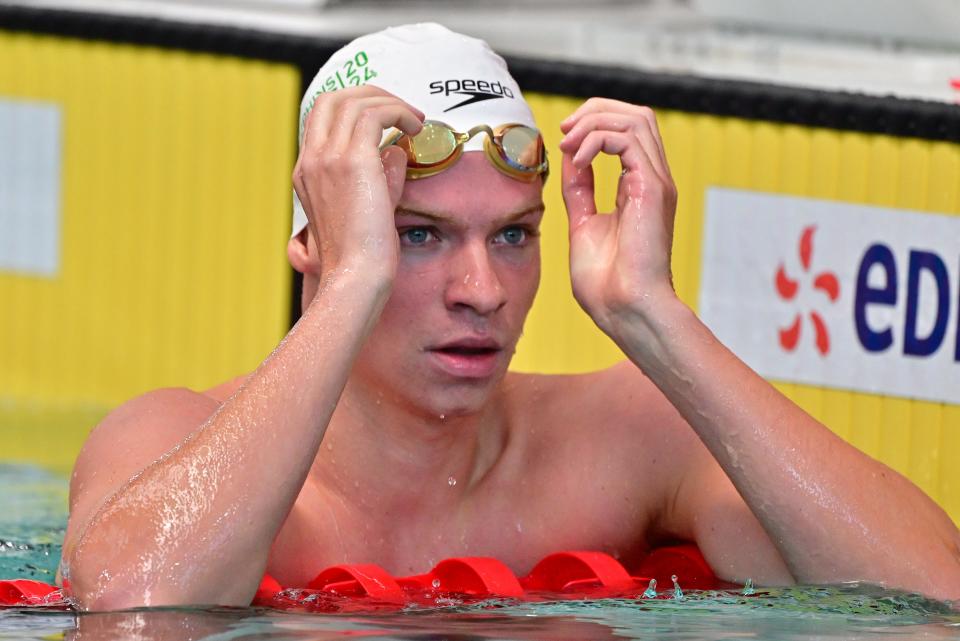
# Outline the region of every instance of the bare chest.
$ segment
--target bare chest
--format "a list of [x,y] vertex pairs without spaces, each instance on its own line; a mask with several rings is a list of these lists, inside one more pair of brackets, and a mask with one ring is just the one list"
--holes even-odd
[[324,568],[341,563],[376,563],[397,577],[428,572],[441,559],[460,556],[487,556],[501,560],[519,575],[525,574],[544,556],[562,550],[602,550],[620,559],[628,566],[640,560],[648,550],[645,537],[650,512],[640,492],[624,487],[589,486],[568,478],[555,485],[548,479],[529,478],[512,486],[485,489],[446,510],[406,511],[385,506],[374,510],[319,496],[302,496],[273,544],[268,571],[284,585],[304,585]]
[[[324,568],[340,563],[375,563],[397,576],[424,573],[445,557],[484,556],[500,559],[521,577],[546,555],[563,550],[599,550],[617,557],[629,568],[638,564],[649,550],[651,528],[670,489],[663,482],[664,448],[649,436],[660,417],[627,422],[604,402],[585,402],[583,394],[551,389],[552,379],[530,379],[531,383],[519,382],[517,394],[523,397],[522,413],[513,415],[510,444],[481,483],[469,488],[457,486],[460,497],[450,501],[444,477],[428,491],[411,487],[411,497],[399,495],[397,501],[352,501],[319,489],[303,492],[273,545],[268,570],[284,585],[303,585]],[[593,389],[589,379],[576,379],[575,389]],[[610,429],[628,423],[631,429]],[[643,403],[640,398],[625,401]]]

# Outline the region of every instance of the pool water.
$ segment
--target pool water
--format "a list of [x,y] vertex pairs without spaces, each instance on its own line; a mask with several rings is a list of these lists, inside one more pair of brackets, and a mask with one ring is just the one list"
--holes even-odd
[[68,490],[67,480],[31,466],[0,464],[0,579],[15,578],[29,578],[53,584],[59,560],[66,522]]
[[[67,611],[18,608],[0,609],[0,641],[16,639],[49,639],[236,640],[342,639],[347,638],[471,641],[641,639],[646,640],[751,639],[789,640],[826,639],[960,639],[960,612],[947,603],[864,584],[848,584],[837,586],[808,586],[772,589],[757,588],[751,596],[738,591],[687,591],[680,600],[673,598],[673,589],[661,590],[657,599],[636,598],[526,603],[507,599],[489,600],[467,604],[452,598],[440,598],[434,607],[415,606],[400,612],[364,615],[355,613],[328,614],[256,608],[155,608],[119,612],[79,614]],[[30,466],[0,465],[0,578],[24,577],[53,582],[66,520],[67,481]],[[336,601],[326,606],[336,611]]]

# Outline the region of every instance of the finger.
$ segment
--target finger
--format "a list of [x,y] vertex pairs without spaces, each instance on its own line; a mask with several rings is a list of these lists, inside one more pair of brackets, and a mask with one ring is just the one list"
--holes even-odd
[[627,132],[635,126],[635,121],[623,114],[609,113],[594,113],[588,114],[576,122],[561,141],[559,147],[564,152],[574,153],[579,147],[584,137],[591,131],[599,129],[612,131]]
[[353,133],[352,145],[379,147],[385,129],[396,128],[409,135],[415,135],[422,130],[423,124],[419,117],[408,109],[406,104],[394,102],[365,109],[357,115]]
[[641,112],[648,124],[652,133],[660,163],[660,167],[662,174],[668,179],[672,181],[672,176],[669,165],[666,158],[665,149],[655,113],[652,109],[644,107]]
[[577,167],[584,167],[590,165],[595,157],[601,152],[619,156],[623,167],[627,170],[640,170],[650,165],[636,137],[631,133],[613,132],[600,130],[588,133],[577,152],[573,155],[572,162]]
[[622,132],[633,131],[660,177],[666,180],[671,179],[654,114],[649,108],[637,107],[614,101],[606,101],[618,104],[623,112],[604,112],[586,113],[577,120],[560,144],[561,151],[575,152],[584,138],[590,131],[599,129]]
[[569,230],[571,234],[581,225],[597,213],[595,199],[593,170],[591,164],[581,168],[577,167],[573,164],[572,154],[564,153],[562,159],[561,189],[568,216]]
[[400,200],[405,182],[407,161],[406,154],[399,148],[391,146],[383,150],[380,154],[387,182],[389,196],[391,204],[393,210],[396,210]]
[[594,97],[586,101],[570,116],[561,123],[561,130],[568,135],[580,122],[593,114],[600,113],[619,114],[633,119],[642,118],[651,129],[662,174],[669,177],[671,175],[655,113],[650,107],[640,106],[612,99]]
[[657,135],[645,119],[634,127],[633,132],[640,144],[651,165],[659,177],[664,181],[671,181],[669,170],[666,166],[662,148],[658,144],[657,139]]
[[309,146],[319,147],[324,145],[330,129],[330,124],[343,103],[362,98],[391,98],[404,104],[422,120],[426,117],[422,112],[413,106],[381,88],[369,85],[325,93],[317,97],[313,107],[307,116],[301,148]]
[[[594,97],[587,100],[583,103],[571,114],[560,123],[561,129],[564,133],[568,133],[582,117],[590,113],[605,111],[617,111],[617,106],[622,105],[633,106],[628,103],[624,103],[603,98]],[[618,103],[616,106],[610,103]]]
[[306,189],[302,179],[302,173],[299,161],[295,166],[292,178],[295,193],[305,213],[307,214],[308,222],[312,224],[310,213],[313,209]]
[[301,142],[301,150],[307,148],[321,148],[325,144],[329,134],[330,124],[339,106],[344,100],[348,100],[361,95],[372,95],[369,91],[361,92],[352,89],[343,91],[325,92],[315,97],[314,103],[307,115],[304,125],[304,130]]
[[[342,152],[349,146],[353,144],[355,135],[361,120],[369,120],[372,113],[378,113],[382,109],[387,109],[396,114],[403,113],[406,117],[400,120],[407,129],[415,128],[419,132],[420,122],[416,116],[403,101],[390,97],[382,97],[378,96],[356,99],[342,102],[333,119],[330,128],[330,135],[327,145],[330,149]],[[380,126],[372,146],[377,147],[382,137],[384,129],[394,126],[397,118],[385,120],[386,124]],[[379,122],[384,119],[381,115],[373,119]]]
[[579,106],[576,110],[561,123],[561,130],[565,133],[571,129],[581,118],[590,113],[603,112],[612,112],[630,115],[636,114],[636,110],[641,109],[639,106],[621,101],[604,98],[592,97]]
[[314,202],[310,197],[310,193],[306,186],[304,179],[305,175],[300,172],[301,167],[299,162],[294,170],[294,189],[296,196],[299,201],[307,220],[307,226],[312,229],[314,238],[318,237],[318,231],[316,226]]

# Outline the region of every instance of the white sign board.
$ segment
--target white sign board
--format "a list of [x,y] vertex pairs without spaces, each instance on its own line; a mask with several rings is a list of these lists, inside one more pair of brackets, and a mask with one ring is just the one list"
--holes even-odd
[[0,98],[0,270],[49,277],[57,276],[60,264],[61,109],[53,104]]
[[960,404],[960,217],[711,187],[707,192],[699,315],[723,343],[761,375],[777,380]]

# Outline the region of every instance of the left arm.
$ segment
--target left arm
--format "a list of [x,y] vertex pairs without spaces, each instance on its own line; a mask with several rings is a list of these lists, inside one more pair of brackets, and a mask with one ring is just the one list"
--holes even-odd
[[[676,194],[652,110],[609,100],[591,99],[562,124],[563,188],[570,221],[571,273],[575,297],[596,322],[664,394],[707,447],[771,540],[794,578],[802,582],[826,583],[864,579],[948,599],[960,598],[960,533],[943,510],[907,479],[843,441],[766,382],[729,351],[676,296],[671,283],[670,261]],[[623,167],[615,210],[608,216],[596,216],[591,161],[601,151],[619,156]],[[696,539],[712,561],[742,544],[700,531]],[[709,504],[697,508],[708,513]]]

